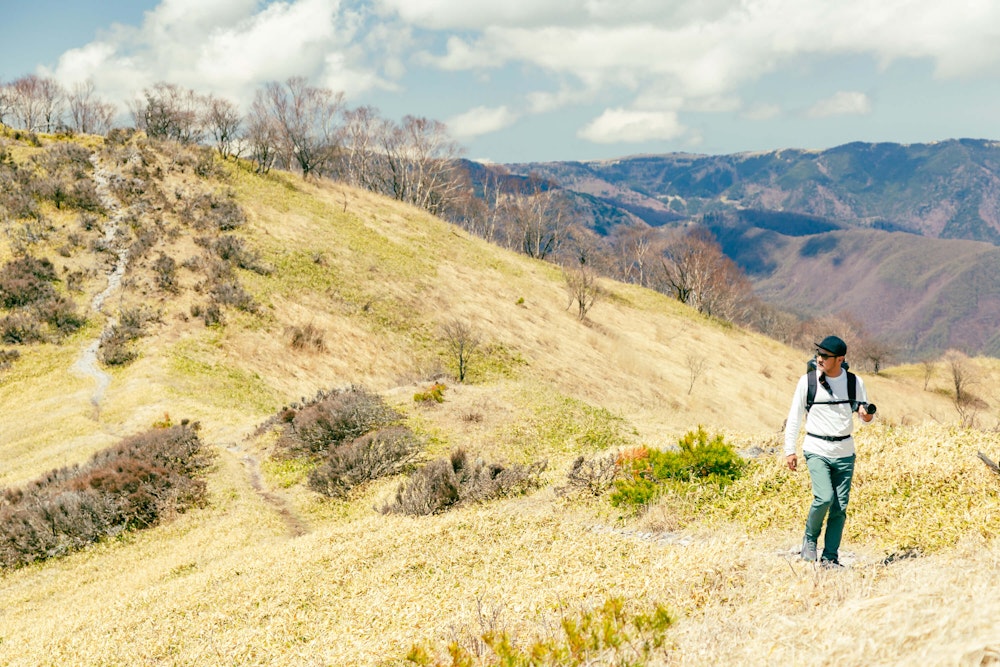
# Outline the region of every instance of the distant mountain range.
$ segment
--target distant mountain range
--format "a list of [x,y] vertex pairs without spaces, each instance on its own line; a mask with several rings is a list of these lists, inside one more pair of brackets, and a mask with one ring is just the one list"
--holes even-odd
[[885,340],[895,342],[902,353],[929,357],[950,348],[1000,357],[1000,141],[961,139],[928,144],[853,143],[822,151],[793,150],[714,156],[689,154],[645,155],[605,161],[506,164],[514,174],[534,173],[556,180],[562,188],[574,192],[592,218],[588,223],[598,233],[607,234],[620,224],[662,226],[697,219],[712,229],[726,252],[749,274],[762,298],[782,308],[811,316],[848,312]]

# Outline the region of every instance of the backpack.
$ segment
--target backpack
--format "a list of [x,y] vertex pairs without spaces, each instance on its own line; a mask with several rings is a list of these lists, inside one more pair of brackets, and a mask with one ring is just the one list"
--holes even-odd
[[[852,412],[858,409],[859,404],[856,400],[857,388],[856,390],[857,379],[855,375],[848,370],[849,366],[845,360],[841,366],[847,374],[848,396],[848,400],[825,401],[818,404],[829,405],[850,403]],[[817,390],[818,378],[815,359],[814,358],[807,361],[807,394],[805,408],[807,413],[816,402],[815,398]]]

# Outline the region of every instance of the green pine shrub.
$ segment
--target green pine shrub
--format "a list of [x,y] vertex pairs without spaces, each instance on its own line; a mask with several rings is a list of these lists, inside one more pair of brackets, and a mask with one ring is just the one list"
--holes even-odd
[[645,506],[661,494],[664,482],[672,481],[713,485],[723,487],[740,477],[747,464],[719,433],[711,439],[701,425],[696,431],[690,431],[681,438],[676,451],[664,451],[642,447],[623,454],[619,459],[623,475],[614,482],[615,490],[611,496],[611,502],[617,506]]
[[416,392],[413,397],[413,401],[420,403],[443,403],[444,399],[444,392],[447,387],[442,383],[436,382],[425,390],[420,392]]

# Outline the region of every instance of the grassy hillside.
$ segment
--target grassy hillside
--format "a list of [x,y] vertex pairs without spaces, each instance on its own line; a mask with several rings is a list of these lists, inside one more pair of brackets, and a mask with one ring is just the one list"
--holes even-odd
[[[13,489],[56,467],[71,465],[157,422],[191,419],[215,457],[204,504],[149,530],[124,533],[76,553],[0,573],[0,664],[401,665],[414,644],[443,652],[448,642],[482,653],[482,632],[506,631],[518,645],[559,634],[559,620],[621,597],[630,616],[664,605],[676,619],[654,664],[784,664],[803,659],[822,664],[976,664],[1000,651],[1000,606],[989,584],[998,574],[997,515],[1000,481],[975,455],[979,450],[1000,459],[991,379],[1000,373],[995,362],[974,359],[983,430],[958,429],[947,369],[900,366],[864,380],[879,409],[878,423],[860,431],[858,475],[844,546],[845,572],[820,571],[794,557],[810,493],[807,475],[785,470],[776,450],[792,387],[804,368],[805,353],[703,317],[663,295],[610,281],[584,323],[574,316],[559,269],[500,250],[418,210],[330,182],[308,183],[285,173],[262,177],[175,147],[154,147],[136,138],[101,151],[84,178],[141,179],[98,214],[101,230],[120,224],[146,246],[98,313],[89,306],[106,285],[109,256],[80,224],[80,214],[39,200],[50,229],[27,246],[34,255],[50,257],[60,276],[82,271],[79,293],[59,283],[89,320],[69,336],[17,348],[21,355],[0,377],[5,417],[0,449],[0,485]],[[257,427],[286,407],[321,390],[359,384],[385,398],[426,443],[421,459],[429,462],[461,446],[475,456],[517,464],[547,460],[541,488],[524,495],[420,517],[379,513],[405,476],[362,485],[340,500],[310,491],[303,462],[275,457],[275,438]],[[744,477],[724,489],[678,483],[643,513],[612,505],[608,495],[561,494],[575,458],[599,459],[641,445],[666,449],[700,424],[753,458]],[[77,363],[109,322],[145,308],[156,311],[132,346],[136,359],[110,369],[103,393]],[[473,326],[483,341],[466,383],[458,383],[441,325],[457,319]],[[210,271],[224,235],[240,239],[243,262],[222,280]],[[26,220],[8,219],[0,262],[12,258]],[[47,148],[7,138],[20,165]],[[235,201],[246,219],[234,227],[211,220]],[[437,379],[446,385],[443,403],[413,401]],[[173,289],[164,288],[161,254],[176,260]],[[223,321],[206,326],[206,311],[219,302]],[[219,301],[221,285],[251,297]],[[303,331],[315,345],[294,345]]]

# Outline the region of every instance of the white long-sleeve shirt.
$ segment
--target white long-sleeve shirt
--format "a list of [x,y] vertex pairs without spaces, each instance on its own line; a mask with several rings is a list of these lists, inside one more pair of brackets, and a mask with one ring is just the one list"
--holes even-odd
[[[807,434],[803,442],[803,452],[810,452],[829,458],[840,458],[853,455],[855,451],[853,436],[839,441],[829,441],[809,436],[809,434],[828,436],[848,436],[852,433],[854,421],[850,403],[823,405],[826,401],[848,400],[847,373],[845,369],[836,378],[826,377],[833,394],[826,391],[818,381],[813,405],[807,414],[805,409],[808,387],[808,373],[800,378],[793,396],[791,406],[786,423],[784,452],[786,456],[796,453],[798,434],[805,416],[805,427]],[[868,403],[867,395],[861,378],[857,376],[855,402]]]

